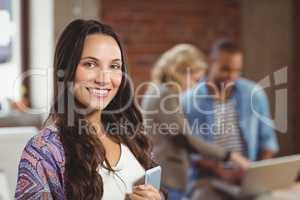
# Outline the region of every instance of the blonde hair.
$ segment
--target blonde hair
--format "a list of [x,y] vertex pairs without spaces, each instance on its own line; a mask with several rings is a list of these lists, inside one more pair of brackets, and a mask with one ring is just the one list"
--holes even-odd
[[174,81],[180,84],[181,77],[187,73],[188,71],[192,73],[201,70],[206,70],[207,66],[205,55],[198,49],[194,46],[190,44],[178,44],[161,55],[161,56],[155,64],[152,71],[152,81],[156,83],[165,83],[170,81]]

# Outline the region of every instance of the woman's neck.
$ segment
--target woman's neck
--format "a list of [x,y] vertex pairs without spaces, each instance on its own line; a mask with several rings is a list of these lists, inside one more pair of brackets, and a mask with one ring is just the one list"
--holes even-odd
[[97,124],[101,123],[101,112],[100,110],[96,110],[92,112],[86,116],[86,120],[87,119],[89,123],[93,124]]
[[97,111],[94,112],[89,114],[86,118],[90,124],[94,129],[95,130],[97,135],[98,135],[101,142],[102,143],[106,153],[105,154],[107,155],[105,155],[109,163],[112,167],[116,166],[121,156],[121,145],[117,142],[112,139],[109,135],[107,135],[105,130],[102,125],[101,120],[101,112],[97,110]]
[[100,136],[103,135],[104,131],[103,133],[103,127],[101,121],[101,111],[99,110],[95,110],[97,111],[94,111],[87,115],[85,118],[87,120],[88,124],[89,130],[91,130],[95,131],[96,134]]

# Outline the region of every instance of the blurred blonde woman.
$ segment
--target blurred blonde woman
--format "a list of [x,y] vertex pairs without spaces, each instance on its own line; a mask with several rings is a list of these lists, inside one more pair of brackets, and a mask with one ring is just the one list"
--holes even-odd
[[190,128],[180,106],[179,95],[186,90],[196,85],[199,80],[205,75],[207,67],[206,59],[203,53],[198,50],[195,46],[188,44],[179,44],[164,53],[154,65],[152,73],[152,80],[144,96],[142,103],[142,111],[144,115],[144,121],[147,132],[152,136],[154,146],[153,150],[155,157],[162,167],[162,184],[168,191],[169,199],[176,200],[182,199],[185,195],[187,183],[187,173],[190,163],[190,157],[191,153],[201,154],[203,156],[223,161],[231,160],[237,163],[241,166],[247,165],[247,161],[237,153],[227,152],[217,146],[212,145],[207,143],[198,137],[192,136]]

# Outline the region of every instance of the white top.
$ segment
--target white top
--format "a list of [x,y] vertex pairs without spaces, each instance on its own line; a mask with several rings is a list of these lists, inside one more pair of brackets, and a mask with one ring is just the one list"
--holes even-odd
[[132,188],[135,182],[144,177],[145,173],[145,169],[143,167],[138,161],[130,150],[125,144],[121,144],[121,155],[117,165],[113,169],[117,171],[115,173],[111,172],[104,168],[99,168],[99,172],[102,177],[103,181],[103,187],[104,191],[102,200],[124,200],[126,194],[132,192]]
[[247,155],[246,151],[246,147],[244,139],[241,134],[241,132],[239,126],[238,115],[236,111],[235,106],[232,100],[228,100],[228,101],[220,103],[216,102],[214,106],[215,129],[215,131],[213,137],[213,142],[217,145],[223,148],[228,151],[241,153],[243,155]]

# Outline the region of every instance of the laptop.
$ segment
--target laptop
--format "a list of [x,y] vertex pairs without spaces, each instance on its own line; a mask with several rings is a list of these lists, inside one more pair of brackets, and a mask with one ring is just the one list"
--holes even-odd
[[[8,186],[9,194],[11,198],[13,197],[15,190],[17,179],[18,167],[21,155],[26,144],[30,138],[34,135],[38,133],[38,129],[34,127],[12,127],[10,128],[0,128],[0,167],[1,177],[0,188],[2,188],[6,185]],[[3,199],[3,194],[2,197]]]
[[294,184],[299,174],[300,170],[300,154],[298,155],[288,156],[266,160],[254,162],[250,165],[249,169],[247,170],[240,186],[233,185],[220,180],[213,180],[212,183],[214,187],[227,194],[231,196],[236,198],[249,197],[253,197],[276,190],[288,187]]

